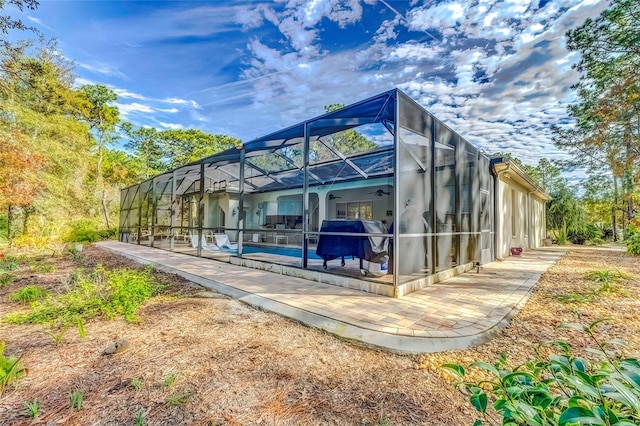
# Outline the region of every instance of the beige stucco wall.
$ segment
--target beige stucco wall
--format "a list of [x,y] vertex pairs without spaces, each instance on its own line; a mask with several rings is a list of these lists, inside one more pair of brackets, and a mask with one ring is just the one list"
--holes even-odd
[[499,179],[497,195],[496,229],[497,237],[496,257],[502,258],[509,256],[511,247],[520,247],[527,249],[540,247],[546,234],[545,223],[545,202],[528,188],[517,182],[511,177],[507,177],[502,173]]

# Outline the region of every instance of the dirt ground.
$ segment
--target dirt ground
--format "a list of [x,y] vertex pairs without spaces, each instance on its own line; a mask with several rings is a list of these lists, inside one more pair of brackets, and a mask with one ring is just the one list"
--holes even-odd
[[[438,366],[447,362],[493,361],[503,351],[515,365],[529,358],[538,342],[563,337],[579,348],[590,344],[582,335],[556,327],[563,322],[587,323],[608,316],[615,320],[598,328],[603,337],[619,337],[629,342],[629,354],[640,353],[640,282],[640,261],[619,251],[603,249],[573,249],[545,274],[528,303],[496,340],[469,350],[414,356],[397,355],[359,345],[207,291],[176,276],[157,273],[171,285],[139,310],[140,323],[132,324],[119,320],[94,319],[85,325],[87,338],[80,338],[76,330],[67,331],[63,343],[57,346],[42,326],[0,324],[0,341],[6,341],[5,354],[19,355],[29,373],[16,386],[0,397],[0,424],[133,425],[144,414],[144,425],[252,425],[256,424],[275,425],[457,425],[472,424],[475,417],[466,397],[455,389],[451,376]],[[100,263],[108,268],[141,266],[92,246],[77,257],[46,258],[35,269],[23,265],[10,285],[0,288],[0,317],[20,307],[6,296],[23,286],[36,283],[55,291],[63,287],[71,271],[78,267],[90,268]],[[628,272],[632,279],[578,304],[575,295],[592,294],[600,285],[584,278],[588,271],[607,268]],[[105,348],[121,338],[131,342],[127,352],[103,356]],[[84,407],[79,411],[70,407],[69,393],[84,391]],[[24,402],[40,401],[40,414],[34,421],[27,416]]]

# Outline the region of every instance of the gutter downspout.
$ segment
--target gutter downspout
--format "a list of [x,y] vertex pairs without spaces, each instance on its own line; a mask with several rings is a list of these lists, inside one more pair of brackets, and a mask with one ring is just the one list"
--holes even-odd
[[[498,158],[501,161],[491,162],[490,167],[490,172],[494,177],[494,198],[493,202],[494,206],[494,216],[493,220],[495,228],[493,235],[493,249],[494,259],[502,261],[503,257],[498,256],[498,229],[500,229],[500,218],[498,204],[499,186],[500,176],[510,170],[511,166],[509,162],[505,162],[503,158]],[[496,172],[495,165],[498,162],[505,164],[507,167],[503,170],[499,172]]]

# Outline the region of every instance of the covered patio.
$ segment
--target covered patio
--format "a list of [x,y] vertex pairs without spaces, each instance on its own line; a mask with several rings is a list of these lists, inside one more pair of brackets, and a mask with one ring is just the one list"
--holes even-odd
[[[493,260],[493,177],[490,172],[489,158],[399,90],[395,89],[245,143],[240,149],[233,148],[124,189],[121,196],[120,241],[263,269],[277,268],[297,276],[396,297],[415,291],[441,279]],[[230,243],[226,248],[215,244],[215,235],[225,234]]]

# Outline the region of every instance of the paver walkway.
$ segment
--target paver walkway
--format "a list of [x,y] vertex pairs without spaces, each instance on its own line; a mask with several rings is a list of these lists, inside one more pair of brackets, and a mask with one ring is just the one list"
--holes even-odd
[[395,351],[408,353],[431,352],[465,348],[482,343],[507,324],[509,320],[523,305],[542,274],[564,254],[567,250],[554,247],[527,251],[522,255],[484,265],[479,272],[474,271],[459,275],[397,299],[254,269],[231,265],[227,263],[141,246],[116,242],[100,242],[100,247],[167,272],[178,274],[192,281],[260,308],[265,309],[338,335]]

